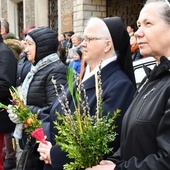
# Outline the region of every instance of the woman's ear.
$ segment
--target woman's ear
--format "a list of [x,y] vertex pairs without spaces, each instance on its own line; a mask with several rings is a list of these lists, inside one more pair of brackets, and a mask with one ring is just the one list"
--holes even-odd
[[110,40],[108,40],[105,45],[104,53],[105,52],[106,53],[111,50],[112,46],[112,41]]

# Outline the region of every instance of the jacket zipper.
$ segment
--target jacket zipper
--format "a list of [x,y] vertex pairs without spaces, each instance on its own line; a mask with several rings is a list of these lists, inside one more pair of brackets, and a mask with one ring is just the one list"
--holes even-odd
[[153,88],[146,94],[145,94],[143,98],[146,99],[147,96],[156,89],[155,87]]

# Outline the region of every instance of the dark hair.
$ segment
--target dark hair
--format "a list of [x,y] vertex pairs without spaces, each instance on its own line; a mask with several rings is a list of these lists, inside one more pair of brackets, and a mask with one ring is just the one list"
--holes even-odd
[[63,35],[64,39],[66,39],[66,35],[63,33],[59,34],[62,35]]
[[71,36],[75,33],[73,31],[69,31],[67,34],[67,36]]
[[82,58],[82,54],[81,50],[78,49],[74,52],[76,53],[80,56],[80,60]]
[[128,23],[130,24],[127,24],[127,26],[129,26],[133,29],[134,33],[137,29],[136,24],[132,23]]

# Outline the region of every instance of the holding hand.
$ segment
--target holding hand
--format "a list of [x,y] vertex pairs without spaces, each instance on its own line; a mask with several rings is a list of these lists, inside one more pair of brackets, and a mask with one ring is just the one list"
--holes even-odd
[[115,166],[115,164],[113,162],[105,160],[102,160],[100,163],[100,165],[93,166],[92,168],[88,168],[85,170],[114,170]]
[[52,148],[52,144],[51,143],[47,141],[47,144],[40,143],[38,149],[37,150],[40,154],[40,158],[38,159],[42,160],[47,164],[51,164],[50,149]]
[[11,105],[8,105],[8,107],[7,111],[9,114],[8,115],[11,121],[16,124],[19,124],[20,122],[18,119],[18,118],[17,114],[13,113],[11,109]]

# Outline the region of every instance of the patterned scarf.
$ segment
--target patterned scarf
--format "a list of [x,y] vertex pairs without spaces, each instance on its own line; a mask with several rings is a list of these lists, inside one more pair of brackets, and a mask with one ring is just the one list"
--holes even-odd
[[21,93],[25,106],[27,103],[27,95],[30,84],[33,79],[35,74],[40,70],[50,64],[58,60],[59,58],[57,54],[56,53],[52,53],[54,54],[51,54],[40,60],[35,66],[33,64],[31,67],[30,71],[25,78],[21,88]]

